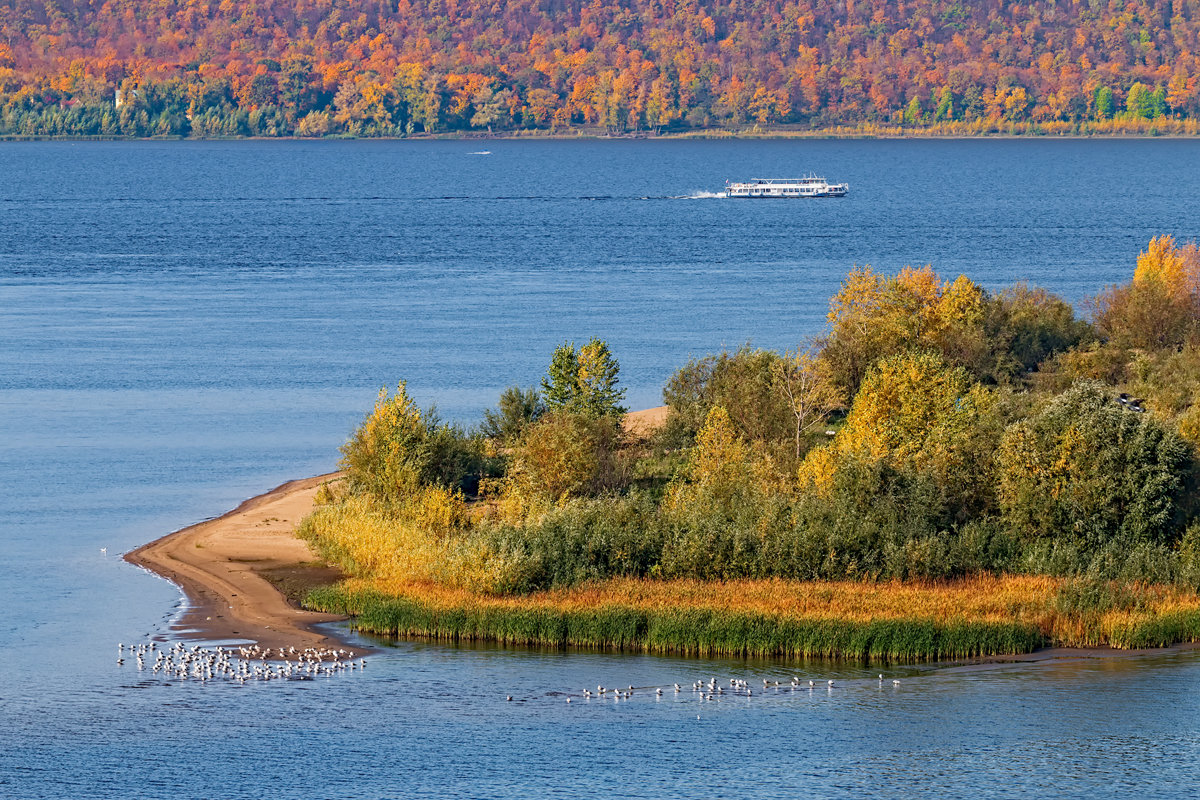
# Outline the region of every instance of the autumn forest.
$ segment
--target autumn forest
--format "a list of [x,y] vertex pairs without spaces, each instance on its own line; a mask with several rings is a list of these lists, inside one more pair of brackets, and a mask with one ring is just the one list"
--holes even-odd
[[1053,0],[964,2],[960,0],[534,0],[401,0],[385,3],[362,0],[48,0],[1,0],[0,5],[0,136],[398,136],[463,132],[597,132],[639,134],[703,130],[880,133],[912,131],[957,134],[1196,133],[1200,110],[1200,1]]

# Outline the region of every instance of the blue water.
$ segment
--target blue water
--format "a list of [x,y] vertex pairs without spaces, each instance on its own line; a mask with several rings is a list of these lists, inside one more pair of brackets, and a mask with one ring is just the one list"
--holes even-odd
[[[629,797],[1190,796],[1200,755],[1200,658],[1192,653],[971,670],[696,660],[403,644],[375,658],[365,673],[304,683],[175,685],[115,665],[116,642],[166,635],[181,598],[174,586],[122,563],[118,554],[285,481],[334,468],[338,447],[382,388],[404,378],[419,402],[471,423],[507,384],[536,384],[556,343],[599,336],[611,343],[633,408],[658,405],[661,384],[687,357],[746,342],[783,349],[817,333],[841,276],[856,263],[888,270],[927,262],[948,277],[963,272],[993,289],[1024,279],[1078,302],[1131,274],[1138,251],[1157,233],[1199,238],[1200,143],[1184,141],[744,142],[493,142],[485,157],[469,142],[20,143],[0,145],[0,731],[0,797]],[[560,693],[597,685],[668,685],[707,675],[837,678],[837,688],[703,703],[690,694],[566,705]],[[730,179],[814,172],[852,185],[849,198],[819,201],[731,201],[710,197]]]

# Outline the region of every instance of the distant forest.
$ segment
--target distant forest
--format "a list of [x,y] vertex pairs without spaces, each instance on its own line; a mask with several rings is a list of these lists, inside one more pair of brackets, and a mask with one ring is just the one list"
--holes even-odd
[[1200,110],[1200,0],[1137,3],[1120,0],[1033,0],[1026,2],[931,0],[387,0],[0,0],[0,136],[399,136],[474,131],[541,131],[674,132],[712,128],[990,133],[1196,133]]

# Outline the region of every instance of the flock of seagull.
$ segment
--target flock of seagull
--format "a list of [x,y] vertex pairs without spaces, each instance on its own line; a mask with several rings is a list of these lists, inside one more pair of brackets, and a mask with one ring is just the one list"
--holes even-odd
[[[219,680],[233,681],[242,684],[252,681],[287,680],[310,680],[318,676],[332,676],[366,668],[365,658],[353,659],[350,651],[330,648],[262,648],[258,645],[207,648],[198,646],[187,647],[178,642],[167,648],[159,648],[156,641],[143,644],[118,644],[117,665],[125,665],[127,656],[135,660],[138,671],[150,669],[154,675],[181,680],[197,680],[203,682]],[[148,658],[153,658],[153,664],[148,667]]]
[[[334,648],[262,648],[256,644],[233,647],[188,647],[179,642],[160,649],[156,641],[140,644],[118,643],[117,665],[124,665],[127,657],[135,661],[139,672],[149,668],[154,675],[181,680],[213,681],[224,680],[242,684],[252,681],[288,680],[310,680],[318,676],[330,676],[366,669],[366,658],[354,658],[349,650]],[[713,677],[694,681],[688,688],[700,701],[719,701],[726,697],[753,697],[756,690],[744,679],[730,678],[727,683]],[[661,698],[668,689],[680,697],[686,688],[675,682],[671,687],[660,686],[615,688],[598,685],[594,691],[586,687],[579,695],[566,695],[566,702],[571,703],[573,698],[627,700],[634,696],[635,691]],[[818,681],[793,676],[788,684],[778,680],[763,679],[761,692],[816,691]],[[822,685],[831,692],[837,684],[831,678]],[[884,687],[885,677],[878,674],[879,688]],[[892,687],[899,687],[902,681],[895,679],[891,681]],[[514,697],[506,694],[507,701],[513,701]]]
[[[731,677],[727,684],[718,681],[715,676],[706,680],[702,679],[694,681],[690,687],[691,692],[702,701],[718,701],[727,696],[753,697],[755,691],[746,680]],[[631,685],[626,688],[614,688],[598,685],[594,691],[587,688],[583,689],[581,695],[584,700],[611,698],[617,701],[631,698],[636,691],[652,693],[656,697],[664,696],[664,687],[658,686],[642,687],[638,689]],[[762,692],[815,691],[819,683],[811,678],[807,682],[794,675],[788,685],[779,680],[762,679]],[[678,683],[673,683],[673,694],[679,697],[686,689]],[[824,684],[827,690],[832,691],[837,684],[831,679]],[[885,682],[884,675],[878,674],[878,684],[881,689]],[[893,687],[900,687],[901,681],[894,678],[891,682]],[[574,696],[568,695],[565,703],[571,703]],[[506,701],[513,701],[513,695],[506,695]]]

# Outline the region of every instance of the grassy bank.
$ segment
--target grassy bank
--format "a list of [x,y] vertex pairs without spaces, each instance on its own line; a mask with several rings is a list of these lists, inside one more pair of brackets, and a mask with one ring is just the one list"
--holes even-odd
[[359,630],[378,634],[448,641],[488,641],[508,644],[715,656],[829,657],[912,662],[1026,653],[1045,646],[1140,648],[1200,640],[1200,597],[1165,587],[1135,587],[1030,576],[976,577],[950,582],[816,582],[744,580],[731,582],[614,580],[517,597],[497,597],[424,585],[383,593],[368,581],[355,579],[311,592],[305,603],[309,608],[352,615]]

